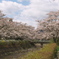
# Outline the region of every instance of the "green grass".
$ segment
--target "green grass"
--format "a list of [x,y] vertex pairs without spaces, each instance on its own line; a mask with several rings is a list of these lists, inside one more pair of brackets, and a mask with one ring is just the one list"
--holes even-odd
[[50,43],[52,44],[49,44],[44,47],[40,50],[39,50],[32,52],[28,53],[28,54],[21,58],[18,59],[54,59],[55,55],[56,44],[54,43]]
[[59,46],[57,46],[57,51],[59,51]]

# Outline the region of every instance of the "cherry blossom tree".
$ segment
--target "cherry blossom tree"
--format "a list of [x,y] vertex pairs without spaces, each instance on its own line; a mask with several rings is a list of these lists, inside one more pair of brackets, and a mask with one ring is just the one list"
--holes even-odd
[[[48,15],[48,18],[41,20],[43,21],[38,21],[38,23],[37,32],[40,32],[41,35],[42,34],[43,39],[45,36],[45,39],[48,39],[53,38],[56,43],[56,39],[59,39],[59,11],[54,12],[52,11],[46,15]],[[44,31],[42,32],[39,31]]]
[[20,22],[14,22],[12,18],[4,17],[5,16],[0,10],[0,38],[1,38],[5,39],[3,38],[10,39],[22,39],[20,40],[24,39],[28,39],[26,40],[31,39],[35,39],[34,35],[35,37],[35,32],[34,27],[28,25]]

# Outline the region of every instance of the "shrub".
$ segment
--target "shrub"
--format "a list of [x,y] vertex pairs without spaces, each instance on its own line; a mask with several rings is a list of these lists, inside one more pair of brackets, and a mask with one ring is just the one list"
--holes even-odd
[[40,50],[28,53],[27,55],[21,58],[22,59],[54,59],[55,55],[56,50],[55,52],[56,46],[56,44],[54,42],[53,44],[51,43],[45,46]]
[[20,47],[22,47],[24,49],[32,47],[36,46],[34,44],[32,45],[30,41],[23,40],[22,42],[20,39],[19,43]]
[[59,51],[59,47],[58,45],[56,50]]
[[12,41],[14,40],[9,41],[5,40],[7,41],[3,40],[1,40],[0,43],[0,48],[23,48],[24,49],[29,48],[36,45],[33,44],[32,46],[32,43],[30,41],[22,40],[24,41],[18,40]]
[[55,39],[58,41],[56,42],[58,46],[59,44],[59,39]]
[[[2,54],[2,56],[6,54],[8,55],[8,54],[12,54],[13,52],[21,50],[20,51],[23,49],[27,49],[30,48],[35,46],[36,45],[32,46],[32,45],[30,41],[28,41],[22,40],[24,41],[18,40],[0,40],[0,57]],[[10,53],[10,52],[11,52],[12,53]]]

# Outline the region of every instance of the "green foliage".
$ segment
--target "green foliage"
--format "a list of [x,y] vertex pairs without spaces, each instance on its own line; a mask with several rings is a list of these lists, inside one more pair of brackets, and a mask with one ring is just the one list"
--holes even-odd
[[52,39],[50,39],[50,43],[54,43],[54,40]]
[[59,45],[59,39],[55,39],[57,40],[57,45]]
[[59,47],[58,45],[56,50],[59,51]]
[[16,51],[20,50],[21,51],[23,49],[27,49],[35,46],[36,45],[33,46],[30,41],[28,41],[22,40],[24,41],[18,40],[0,40],[0,57],[2,54],[2,56],[6,54],[9,55],[7,54],[11,54]]
[[[23,49],[29,48],[33,46],[35,46],[34,43],[31,44],[31,42],[30,41],[23,40],[22,42],[21,40],[0,40],[0,48],[11,48],[12,47],[12,48],[14,47],[15,48],[17,47],[17,48],[23,48]],[[33,45],[32,45],[33,44]]]
[[22,59],[54,59],[55,55],[56,44],[54,42],[53,44],[49,44],[44,47],[40,50],[28,53],[27,55],[21,58]]

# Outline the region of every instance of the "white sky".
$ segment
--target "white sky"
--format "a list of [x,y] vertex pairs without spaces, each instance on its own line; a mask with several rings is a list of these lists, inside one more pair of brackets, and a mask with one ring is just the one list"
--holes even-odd
[[[53,0],[3,0],[0,2],[0,10],[2,10],[4,14],[4,13],[9,16],[8,17],[13,17],[15,21],[18,21],[18,22],[20,21],[23,22],[33,26],[36,26],[36,23],[35,20],[40,20],[42,19],[45,18],[47,13],[51,11],[56,11],[59,10],[59,0],[55,0],[54,2]],[[27,5],[26,4],[24,5],[24,3],[27,3],[28,5]],[[29,3],[29,2],[31,2]],[[24,1],[25,1],[25,2]],[[27,2],[26,1],[27,1]]]

